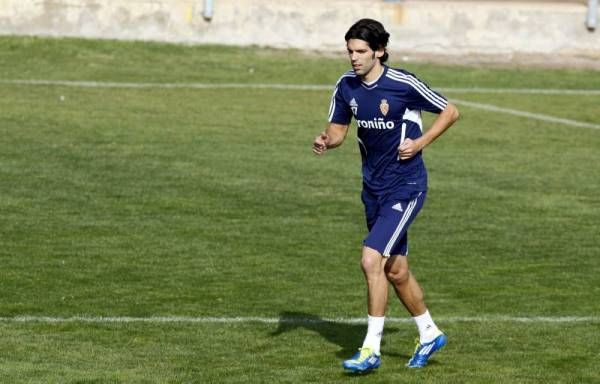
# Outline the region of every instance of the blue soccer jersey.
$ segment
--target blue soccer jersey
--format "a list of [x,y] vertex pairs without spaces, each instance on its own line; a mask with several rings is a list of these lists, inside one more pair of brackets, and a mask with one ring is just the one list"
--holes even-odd
[[375,82],[367,84],[352,71],[345,73],[337,82],[330,105],[329,122],[346,125],[350,124],[352,117],[357,121],[357,137],[362,159],[363,189],[381,201],[398,199],[402,200],[414,198],[419,192],[427,191],[427,173],[420,152],[409,160],[398,160],[398,147],[405,138],[416,139],[422,135],[422,127],[421,110],[439,114],[447,107],[447,99],[434,91],[412,74],[403,70],[384,67],[383,73]]

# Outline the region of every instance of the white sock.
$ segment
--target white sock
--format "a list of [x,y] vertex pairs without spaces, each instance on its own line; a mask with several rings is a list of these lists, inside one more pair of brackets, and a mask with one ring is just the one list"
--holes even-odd
[[380,355],[380,348],[384,325],[385,316],[381,317],[375,317],[368,315],[368,327],[367,334],[364,340],[363,344],[363,348],[367,347],[372,349],[376,354]]
[[423,344],[428,343],[432,341],[442,333],[435,324],[428,310],[424,314],[414,317],[413,318],[418,328],[420,337],[420,343]]

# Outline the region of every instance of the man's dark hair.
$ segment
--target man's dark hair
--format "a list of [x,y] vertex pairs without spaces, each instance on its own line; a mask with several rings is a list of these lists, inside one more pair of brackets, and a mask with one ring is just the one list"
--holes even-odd
[[379,59],[382,64],[388,59],[388,54],[386,49],[389,39],[390,34],[386,32],[383,25],[379,22],[375,20],[366,18],[358,21],[353,25],[350,28],[345,35],[345,40],[346,42],[351,39],[359,39],[367,42],[370,48],[374,51],[380,49],[384,49],[384,55]]

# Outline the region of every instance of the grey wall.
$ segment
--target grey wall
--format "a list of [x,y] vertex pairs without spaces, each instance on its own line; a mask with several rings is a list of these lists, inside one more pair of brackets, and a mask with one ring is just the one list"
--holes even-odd
[[392,34],[390,49],[408,55],[449,55],[459,57],[469,54],[494,55],[536,54],[582,56],[600,60],[600,31],[592,33],[585,28],[586,8],[585,3],[487,1],[483,2],[409,0],[405,1],[353,0],[214,0],[213,20],[207,21],[202,17],[204,0],[0,0],[0,34],[14,34],[152,40],[178,42],[289,47],[310,50],[344,50],[343,35],[351,23],[364,16],[381,20]]

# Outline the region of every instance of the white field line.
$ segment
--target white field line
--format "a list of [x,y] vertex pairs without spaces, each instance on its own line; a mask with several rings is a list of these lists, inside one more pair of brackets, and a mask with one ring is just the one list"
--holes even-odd
[[[73,323],[97,323],[102,324],[141,323],[158,324],[173,323],[202,324],[220,324],[253,323],[276,324],[284,323],[291,324],[329,324],[333,323],[346,324],[366,324],[366,318],[335,318],[301,317],[198,317],[172,316],[135,317],[121,316],[78,316],[64,317],[42,316],[25,316],[0,317],[0,323],[35,323],[50,324]],[[458,317],[437,317],[435,322],[446,323],[474,322],[479,323],[565,323],[600,323],[600,316],[491,316]],[[412,323],[412,318],[403,318],[387,317],[386,323]]]
[[439,92],[458,93],[472,93],[495,94],[522,94],[545,95],[555,95],[588,96],[600,96],[600,89],[541,89],[532,88],[534,89],[516,88],[482,88],[475,87],[471,88],[439,88]]
[[[62,86],[92,88],[152,89],[267,89],[290,90],[326,90],[331,91],[332,86],[313,84],[284,84],[276,83],[272,84],[248,83],[150,83],[124,82],[81,81],[59,80],[8,79],[0,79],[0,83],[5,85]],[[600,129],[600,124],[587,123],[569,119],[560,118],[549,115],[534,113],[492,105],[453,99],[452,101],[460,105],[483,110],[513,115],[553,123],[582,128]],[[440,88],[441,92],[456,93],[523,94],[578,95],[600,95],[600,90],[564,89],[526,89],[476,88]]]
[[[270,89],[293,90],[322,90],[333,91],[333,85],[305,84],[290,84],[274,83],[270,84],[262,83],[203,83],[195,82],[177,83],[127,82],[86,81],[66,80],[47,80],[25,79],[0,79],[0,84],[9,85],[28,85],[65,86],[89,88],[131,88],[135,89],[144,88],[150,88],[183,89],[187,88],[194,89]],[[591,96],[600,95],[600,89],[548,89],[506,88],[483,88],[479,87],[467,88],[456,88],[449,87],[445,88],[437,88],[441,92],[467,93],[502,94],[527,94],[568,95],[582,96],[587,95]]]
[[9,85],[67,86],[71,87],[92,88],[113,88],[136,89],[269,89],[292,90],[333,90],[332,86],[308,84],[304,85],[300,84],[284,84],[236,83],[197,83],[193,82],[187,83],[162,83],[114,82],[92,81],[47,80],[14,80],[0,79],[0,84]]
[[538,120],[551,123],[555,123],[565,125],[582,128],[600,129],[600,124],[596,124],[561,118],[543,114],[529,112],[513,109],[495,106],[495,105],[479,103],[454,99],[450,100],[458,105],[463,105],[469,107],[487,111],[507,114]]

